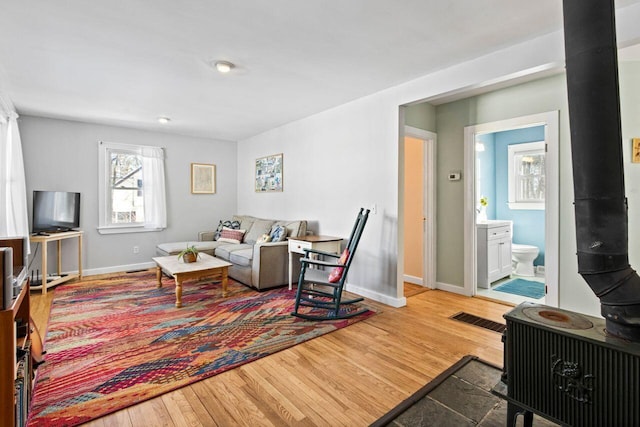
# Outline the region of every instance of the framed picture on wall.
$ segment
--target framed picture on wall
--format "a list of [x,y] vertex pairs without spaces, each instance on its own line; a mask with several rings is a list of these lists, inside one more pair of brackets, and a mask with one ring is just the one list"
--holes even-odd
[[216,190],[215,174],[216,166],[212,164],[191,163],[191,194],[214,194]]
[[255,192],[283,192],[283,154],[281,153],[256,159],[255,170]]
[[632,163],[640,163],[640,138],[633,138],[632,141]]

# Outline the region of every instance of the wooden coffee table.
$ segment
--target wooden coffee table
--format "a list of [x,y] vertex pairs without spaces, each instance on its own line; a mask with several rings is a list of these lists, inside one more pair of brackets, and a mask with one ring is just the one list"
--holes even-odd
[[182,307],[182,285],[183,281],[197,279],[196,280],[221,278],[222,284],[223,297],[227,297],[228,267],[233,264],[204,253],[199,253],[197,261],[192,263],[185,263],[175,255],[151,258],[157,265],[157,273],[158,287],[162,287],[161,277],[163,269],[174,277],[176,285],[176,308]]

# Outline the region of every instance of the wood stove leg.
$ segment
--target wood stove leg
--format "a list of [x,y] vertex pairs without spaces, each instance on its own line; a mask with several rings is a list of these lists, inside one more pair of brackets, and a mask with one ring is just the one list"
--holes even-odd
[[529,411],[525,410],[518,406],[512,403],[508,403],[507,408],[507,421],[506,425],[509,427],[517,427],[517,419],[519,415],[523,415],[523,427],[532,427],[533,419],[533,413]]
[[509,427],[516,427],[516,425],[519,407],[511,403],[507,403],[507,419],[506,426]]

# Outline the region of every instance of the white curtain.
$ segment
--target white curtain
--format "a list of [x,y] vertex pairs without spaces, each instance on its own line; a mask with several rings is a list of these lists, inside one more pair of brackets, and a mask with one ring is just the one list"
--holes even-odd
[[164,164],[164,152],[162,148],[156,147],[146,146],[142,148],[142,156],[143,166],[142,170],[143,176],[143,187],[145,228],[159,229],[163,229],[167,227],[166,210],[165,179]]
[[[17,120],[18,116],[14,111],[0,115],[0,236],[17,237],[29,235],[29,231],[25,175],[21,142]],[[26,251],[30,252],[28,246]]]

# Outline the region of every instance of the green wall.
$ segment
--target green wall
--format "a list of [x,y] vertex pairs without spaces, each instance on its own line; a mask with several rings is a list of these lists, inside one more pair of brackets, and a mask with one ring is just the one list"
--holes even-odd
[[[464,286],[463,258],[464,254],[464,181],[468,176],[459,181],[447,181],[446,174],[450,171],[464,171],[464,127],[550,111],[560,110],[560,127],[561,131],[560,144],[560,181],[565,182],[571,178],[570,157],[568,142],[568,126],[565,75],[558,75],[442,105],[436,106],[436,130],[438,137],[438,154],[437,245],[437,281],[458,286]],[[566,194],[561,188],[561,194]]]
[[433,132],[436,130],[436,111],[435,107],[427,103],[421,103],[408,106],[405,109],[405,125]]
[[[464,181],[453,182],[446,180],[446,173],[451,170],[463,170],[464,126],[474,125],[550,111],[559,111],[559,261],[559,303],[562,308],[598,315],[599,311],[599,302],[577,271],[576,242],[573,202],[573,185],[566,82],[564,73],[535,81],[442,105],[436,107],[436,130],[438,137],[437,262],[437,281],[462,287],[464,283],[463,259],[464,255],[464,226],[463,221]],[[629,257],[631,266],[637,269],[640,262],[640,241],[634,237],[640,235],[640,164],[631,163],[631,138],[640,137],[640,62],[624,62],[619,65],[622,126],[626,192],[629,208]]]

